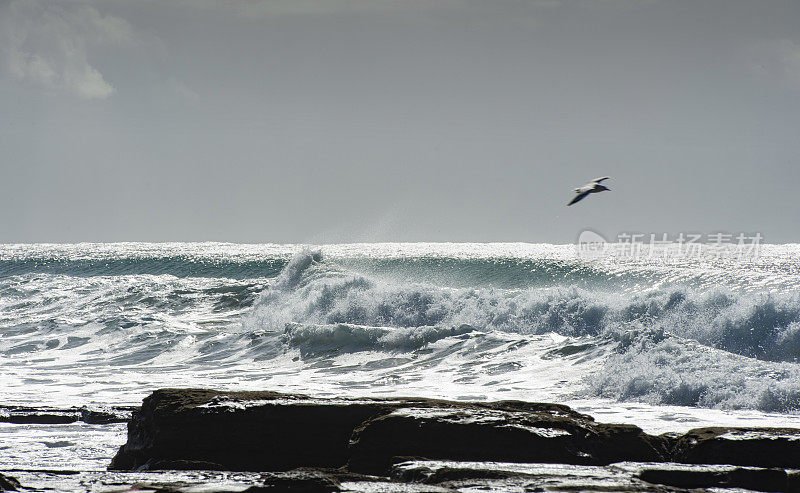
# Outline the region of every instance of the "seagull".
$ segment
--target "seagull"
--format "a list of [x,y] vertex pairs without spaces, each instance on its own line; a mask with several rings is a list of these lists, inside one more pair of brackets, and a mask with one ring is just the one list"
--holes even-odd
[[604,191],[611,190],[600,183],[601,182],[610,178],[611,177],[606,176],[595,179],[585,185],[574,190],[576,194],[573,198],[567,205],[569,206],[574,204],[581,200],[591,193],[596,193]]

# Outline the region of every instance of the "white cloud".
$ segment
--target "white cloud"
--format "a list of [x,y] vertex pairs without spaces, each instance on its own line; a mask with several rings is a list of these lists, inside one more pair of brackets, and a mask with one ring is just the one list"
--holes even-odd
[[108,15],[104,16],[93,6],[79,2],[58,2],[43,0],[15,0],[0,4],[0,52],[3,71],[18,79],[50,91],[72,94],[88,99],[105,99],[115,91],[113,87],[96,68],[89,63],[88,54],[89,48],[111,43],[122,43],[131,40],[131,28],[124,19]]

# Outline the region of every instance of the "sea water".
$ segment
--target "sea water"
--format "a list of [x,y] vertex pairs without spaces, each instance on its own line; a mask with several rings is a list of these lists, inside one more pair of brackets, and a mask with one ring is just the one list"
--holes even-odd
[[[386,244],[307,245],[191,243],[118,243],[110,244],[0,245],[0,404],[101,407],[137,404],[154,389],[165,387],[274,390],[323,397],[370,396],[421,396],[463,400],[513,399],[565,403],[602,421],[635,423],[652,434],[710,425],[800,426],[800,245],[761,245],[759,256],[740,259],[703,255],[667,259],[650,255],[627,259],[581,256],[574,245],[528,244]],[[6,466],[102,468],[124,439],[124,426],[37,427],[1,424]]]

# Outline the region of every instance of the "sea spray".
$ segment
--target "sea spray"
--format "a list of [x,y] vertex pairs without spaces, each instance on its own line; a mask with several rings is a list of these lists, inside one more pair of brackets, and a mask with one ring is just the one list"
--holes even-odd
[[71,405],[110,399],[135,404],[155,386],[222,386],[234,388],[274,388],[323,395],[424,395],[453,398],[556,400],[580,399],[595,410],[610,409],[612,400],[627,405],[759,410],[784,413],[798,412],[800,324],[800,261],[795,246],[766,245],[760,262],[733,266],[710,259],[691,259],[677,266],[649,260],[621,263],[577,259],[570,245],[480,244],[411,244],[327,245],[315,249],[298,245],[152,244],[0,246],[0,311],[2,367],[9,401],[24,403],[42,396]]

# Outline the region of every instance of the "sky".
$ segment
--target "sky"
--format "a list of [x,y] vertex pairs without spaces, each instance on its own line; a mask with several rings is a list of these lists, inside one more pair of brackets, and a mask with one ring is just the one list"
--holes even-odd
[[[0,243],[132,241],[195,241],[323,243],[377,241],[493,241],[571,243],[585,227],[611,237],[622,232],[666,233],[759,232],[770,243],[800,242],[800,3],[795,0],[491,0],[0,0]],[[573,189],[596,177],[609,175],[611,192],[594,195],[569,208]]]

